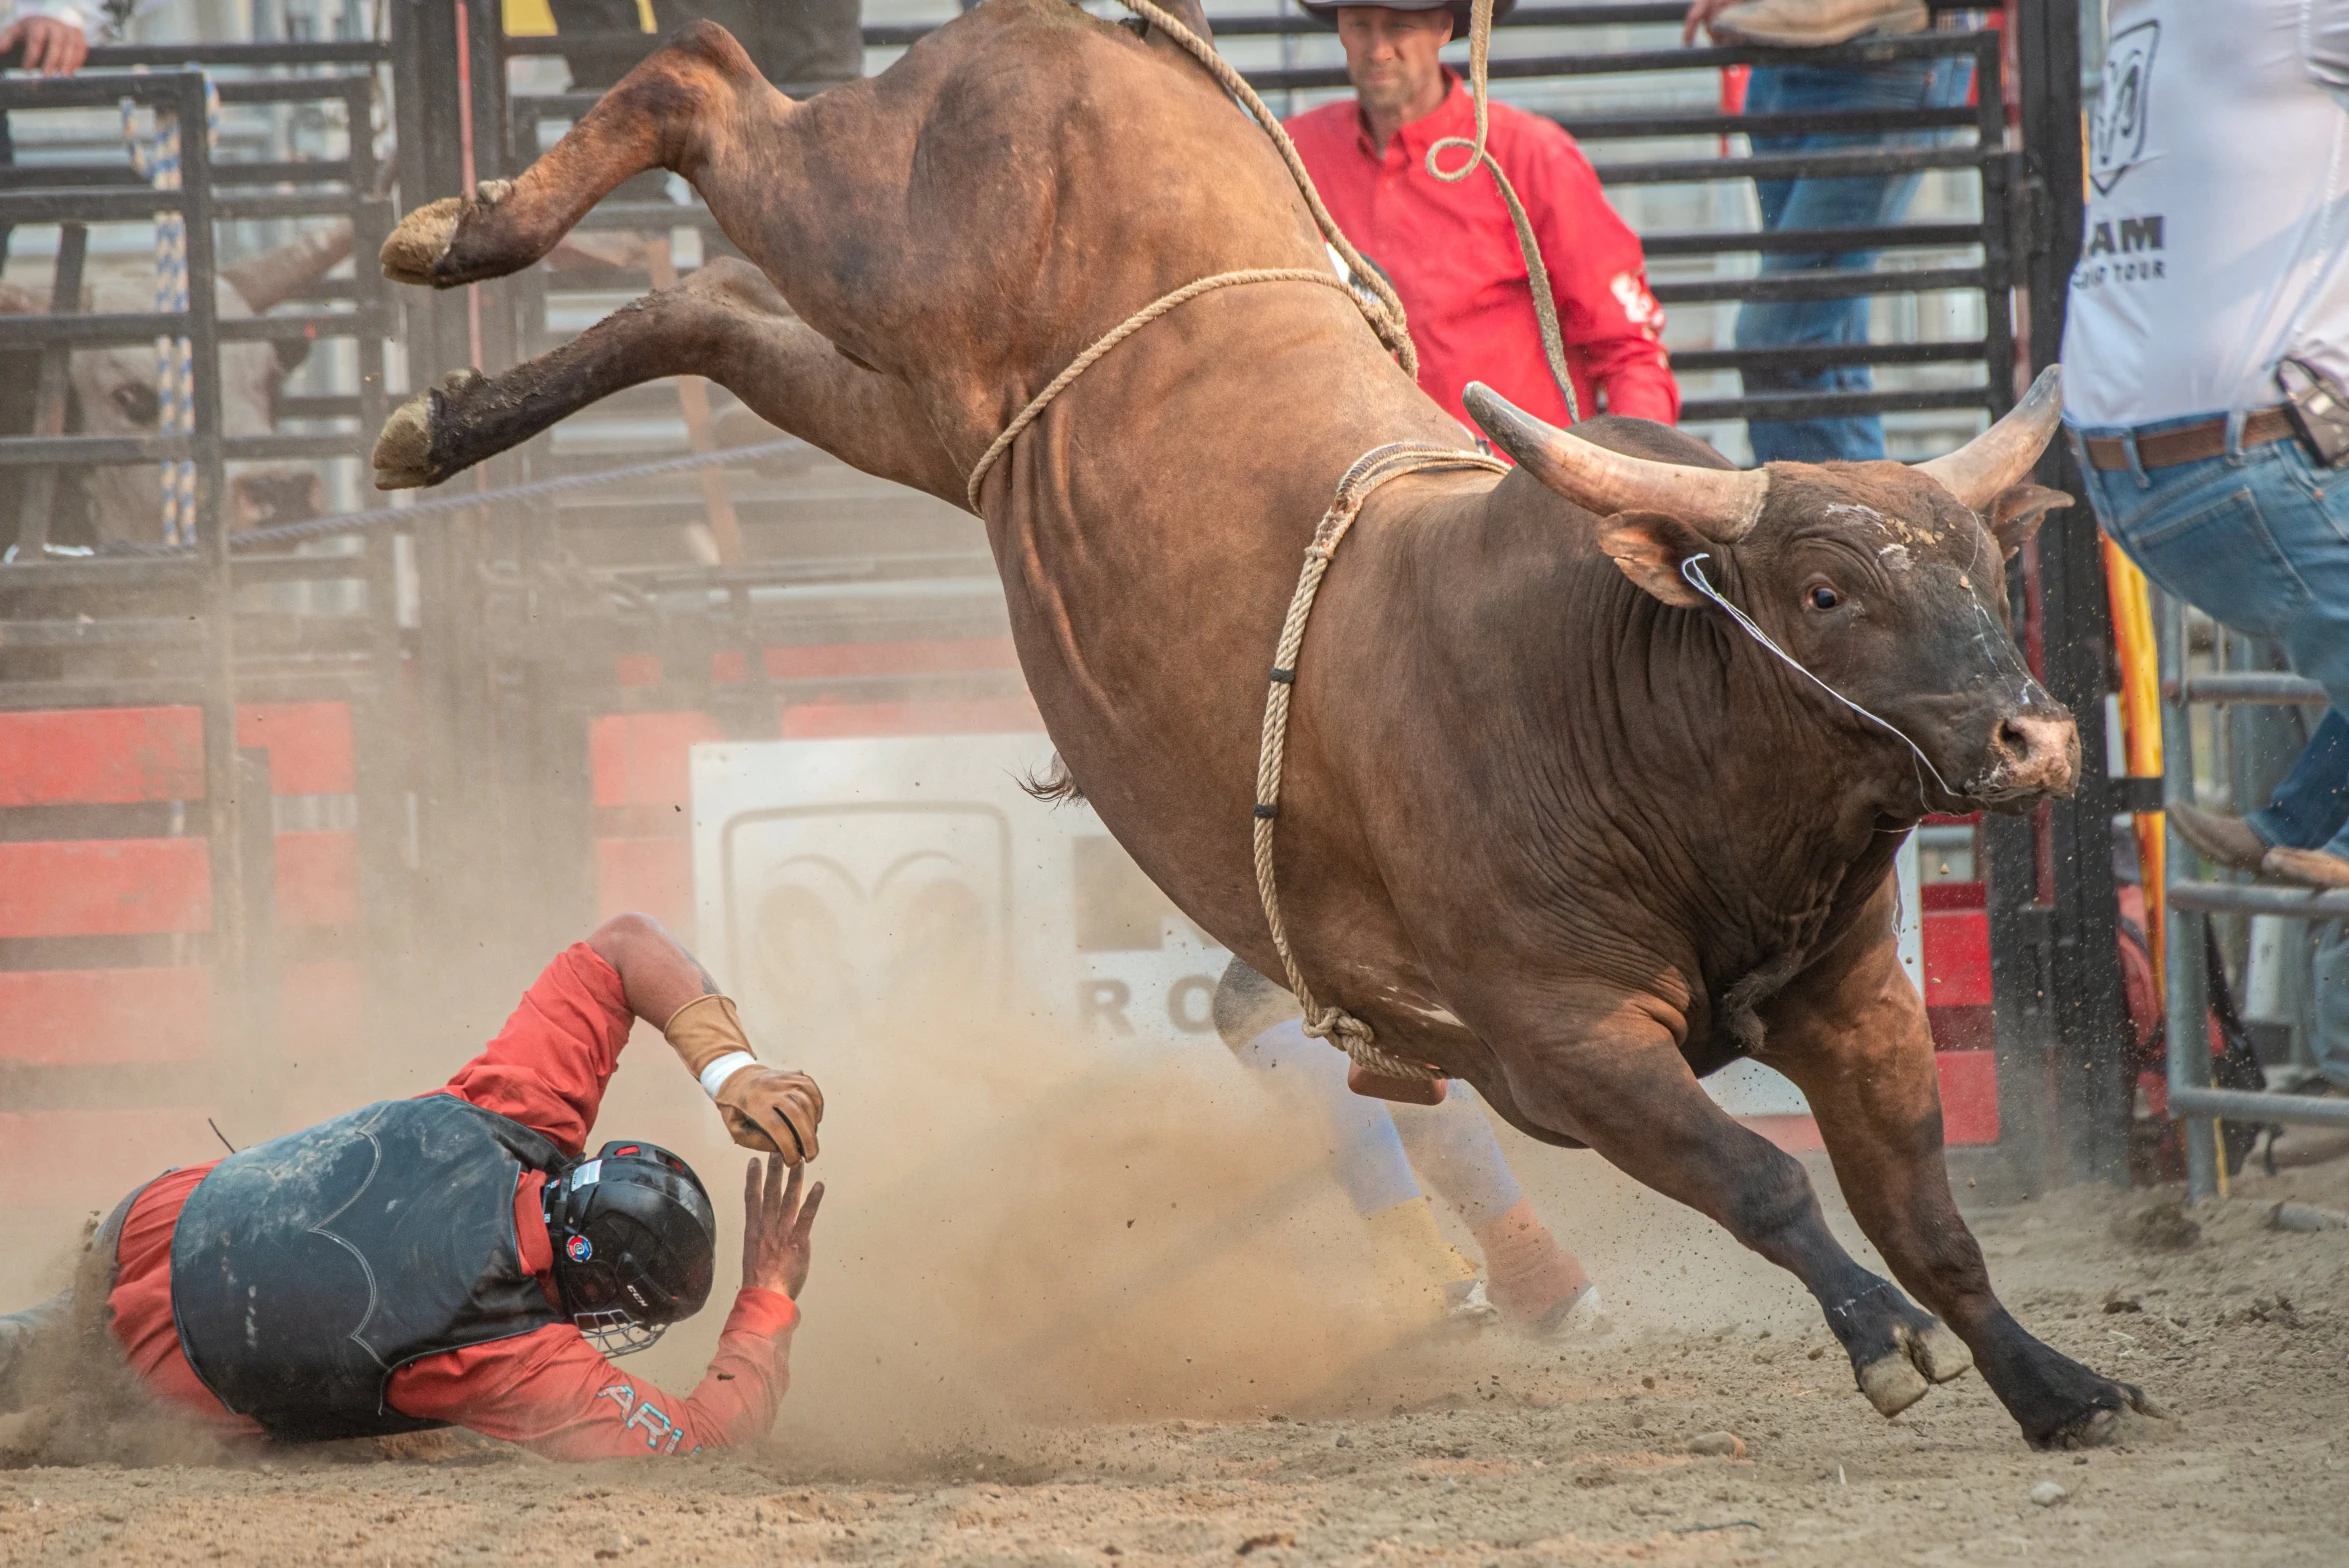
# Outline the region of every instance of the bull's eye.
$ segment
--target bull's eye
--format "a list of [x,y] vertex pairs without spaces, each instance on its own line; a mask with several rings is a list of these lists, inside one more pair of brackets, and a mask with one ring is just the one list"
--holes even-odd
[[1822,611],[1834,610],[1842,603],[1842,597],[1835,588],[1823,584],[1815,586],[1809,591],[1808,599],[1812,608]]
[[152,427],[157,423],[159,415],[159,402],[156,390],[153,386],[139,383],[126,383],[115,388],[110,395],[110,400],[119,414],[131,424],[143,427]]

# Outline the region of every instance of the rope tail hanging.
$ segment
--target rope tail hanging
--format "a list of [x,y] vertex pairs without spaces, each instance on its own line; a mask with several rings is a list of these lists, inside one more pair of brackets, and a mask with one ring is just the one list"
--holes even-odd
[[[159,192],[182,189],[182,129],[177,114],[158,113],[152,138],[142,138],[137,129],[135,103],[127,98],[120,102],[123,134],[135,171]],[[165,334],[156,338],[158,408],[157,431],[161,436],[194,434],[192,341],[186,336]],[[155,313],[185,315],[191,306],[185,214],[171,211],[155,213]],[[167,546],[192,547],[196,541],[196,471],[192,459],[170,459],[161,464],[160,497],[163,541]],[[206,76],[207,148],[217,137],[218,91]]]
[[[1437,140],[1427,151],[1425,161],[1429,174],[1443,183],[1459,183],[1481,165],[1490,173],[1509,211],[1526,271],[1549,367],[1563,395],[1570,424],[1582,420],[1567,361],[1550,276],[1525,209],[1506,174],[1487,148],[1489,123],[1488,82],[1493,0],[1473,0],[1470,45],[1470,76],[1475,118],[1475,138],[1448,137]],[[1471,156],[1457,168],[1446,172],[1438,157],[1450,148],[1468,148]]]

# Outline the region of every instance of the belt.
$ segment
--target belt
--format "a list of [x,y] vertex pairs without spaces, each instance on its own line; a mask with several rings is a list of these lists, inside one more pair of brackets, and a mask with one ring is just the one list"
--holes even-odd
[[113,1314],[109,1298],[119,1277],[119,1247],[121,1232],[133,1205],[160,1176],[142,1184],[123,1197],[92,1234],[77,1265],[74,1286],[73,1323],[84,1355],[102,1355],[103,1348],[110,1340]]
[[[2227,452],[2227,416],[2221,416],[2195,424],[2136,439],[2139,465],[2149,471],[2222,456]],[[2280,404],[2250,412],[2245,421],[2241,444],[2246,449],[2292,437],[2296,432]],[[2129,470],[2128,442],[2121,437],[2088,437],[2082,441],[2089,467],[2106,472]]]

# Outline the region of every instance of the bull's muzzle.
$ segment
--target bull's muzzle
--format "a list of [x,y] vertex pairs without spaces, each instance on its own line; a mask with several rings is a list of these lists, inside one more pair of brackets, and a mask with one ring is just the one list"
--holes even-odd
[[2069,797],[2077,788],[2080,772],[2080,742],[2076,721],[2060,711],[2052,713],[2019,712],[2000,721],[1991,735],[1989,764],[1977,796],[1990,803],[2026,797]]

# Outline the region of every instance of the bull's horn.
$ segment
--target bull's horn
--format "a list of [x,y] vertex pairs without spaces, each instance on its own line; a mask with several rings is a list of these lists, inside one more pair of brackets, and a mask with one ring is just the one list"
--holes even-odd
[[1731,543],[1751,529],[1759,516],[1769,483],[1766,471],[1702,468],[1642,459],[1595,445],[1522,411],[1481,383],[1470,383],[1464,394],[1465,407],[1495,443],[1559,495],[1601,517],[1628,512],[1654,512],[1672,516],[1719,543]]
[[1978,512],[1985,511],[1994,498],[2027,476],[2060,424],[2062,405],[2060,365],[2050,365],[2039,375],[2023,399],[1991,427],[1954,453],[1916,465],[1920,471],[1937,481],[1965,506]]
[[219,273],[236,291],[255,315],[261,315],[319,278],[352,253],[353,230],[349,220],[340,221],[302,237],[285,246],[222,269]]

